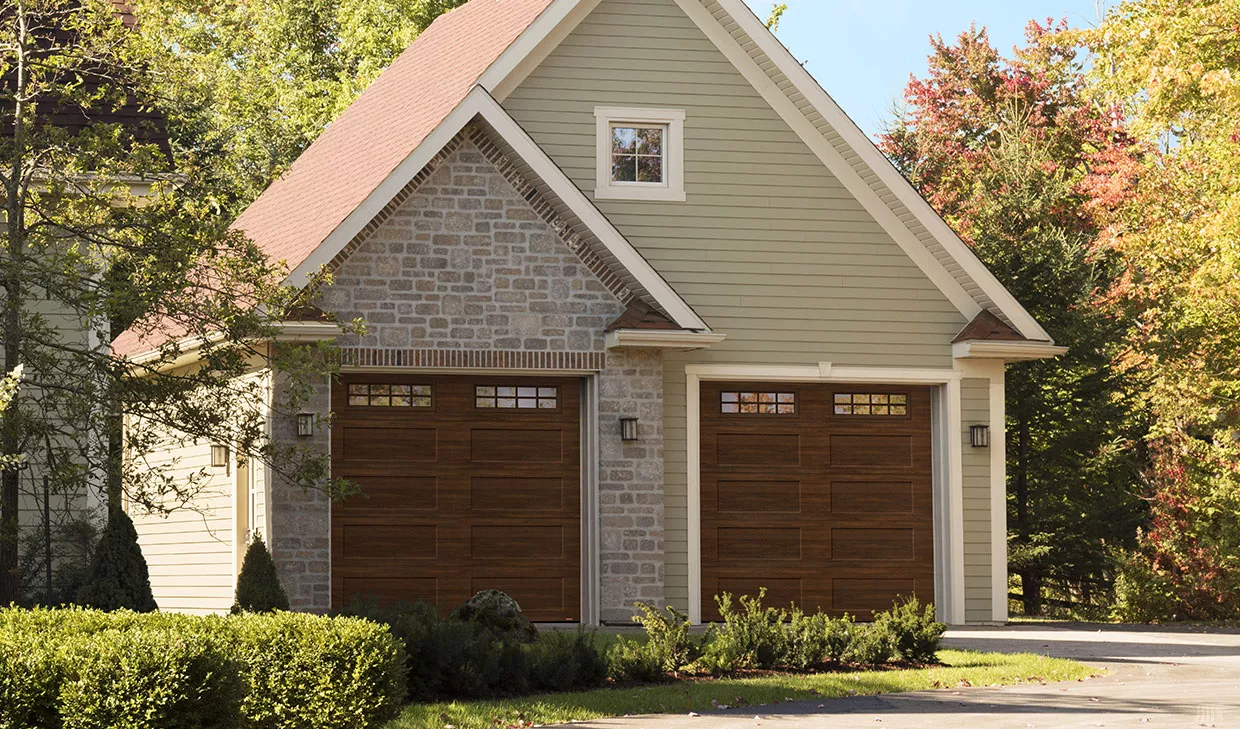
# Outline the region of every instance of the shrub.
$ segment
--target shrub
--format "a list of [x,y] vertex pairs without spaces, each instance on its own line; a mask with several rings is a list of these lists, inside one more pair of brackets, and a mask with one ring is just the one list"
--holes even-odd
[[379,726],[396,715],[406,694],[404,650],[385,627],[365,620],[344,617],[330,618],[286,612],[263,615],[233,616],[236,653],[241,662],[246,692],[241,706],[248,727],[271,729],[325,729]]
[[238,577],[233,612],[268,612],[289,609],[289,600],[279,581],[275,566],[271,556],[262,539],[256,536],[247,549]]
[[737,670],[754,668],[767,669],[784,665],[788,659],[789,635],[784,625],[789,615],[787,611],[761,605],[767,591],[763,587],[757,596],[740,596],[738,609],[734,608],[732,597],[728,592],[715,598],[724,624],[712,628],[704,647],[700,667],[715,675],[731,673]]
[[606,656],[608,676],[617,683],[652,683],[667,677],[662,662],[658,655],[645,644],[625,638],[621,638],[609,648]]
[[479,623],[489,628],[499,637],[505,640],[515,640],[528,643],[535,641],[538,637],[538,630],[523,612],[516,600],[502,591],[490,589],[479,591],[452,613],[451,619]]
[[931,663],[937,661],[937,655],[946,626],[936,621],[934,607],[930,603],[922,606],[915,597],[896,601],[891,610],[881,612],[875,616],[874,628],[887,634],[894,646],[896,656],[904,660],[919,663]]
[[398,711],[404,694],[403,651],[384,627],[360,620],[326,618],[288,613],[218,617],[104,612],[74,608],[54,610],[0,610],[0,729],[45,729],[237,727],[248,729],[366,728],[380,726]]
[[1121,622],[1144,623],[1180,620],[1183,614],[1182,605],[1176,595],[1174,586],[1161,574],[1152,568],[1148,557],[1136,551],[1117,553],[1114,559],[1117,570],[1115,585],[1115,598],[1110,617]]
[[660,610],[640,602],[634,604],[640,612],[632,618],[642,626],[648,637],[646,648],[665,672],[677,672],[688,666],[694,660],[694,646],[689,636],[690,621],[687,615],[670,606]]
[[60,689],[57,708],[65,729],[109,729],[122,726],[131,729],[231,729],[238,724],[242,683],[237,666],[216,631],[174,631],[159,625],[137,629],[109,630],[74,637],[63,647],[71,666]]
[[130,609],[139,612],[151,612],[158,610],[151,590],[147,565],[139,547],[137,533],[129,516],[119,509],[111,509],[108,521],[93,555],[86,581],[77,594],[77,603],[102,610]]
[[408,700],[425,702],[450,699],[488,698],[540,691],[566,690],[600,685],[606,677],[606,665],[588,633],[547,633],[531,644],[525,641],[523,631],[499,632],[487,621],[463,620],[452,617],[442,621],[433,606],[423,602],[397,604],[383,609],[367,601],[355,601],[344,612],[385,624],[405,645],[408,658]]
[[540,692],[555,692],[594,687],[602,684],[608,675],[608,665],[595,646],[592,634],[579,630],[575,632],[563,631],[552,631],[541,635],[539,640],[524,648],[528,664],[531,689]]
[[841,661],[865,665],[875,665],[888,662],[896,656],[896,638],[887,626],[871,623],[869,624],[854,624],[849,634],[849,640],[841,654]]
[[787,627],[788,643],[786,659],[788,666],[800,670],[810,669],[823,664],[832,659],[837,660],[848,640],[848,628],[850,621],[846,618],[842,620],[835,620],[823,613],[806,614],[797,607],[790,611]]

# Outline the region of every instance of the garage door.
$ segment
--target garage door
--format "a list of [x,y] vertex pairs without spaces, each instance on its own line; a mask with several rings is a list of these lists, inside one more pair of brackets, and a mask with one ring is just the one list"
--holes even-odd
[[773,383],[706,383],[701,385],[701,503],[703,619],[718,619],[714,596],[721,593],[754,594],[765,586],[769,604],[789,605],[868,618],[873,610],[889,608],[895,596],[913,594],[933,600],[932,472],[929,388]]
[[580,609],[580,388],[578,380],[550,378],[528,379],[403,376],[347,376],[333,389],[332,472],[357,484],[363,492],[332,508],[332,595],[337,608],[359,595],[385,603],[423,599],[450,611],[481,589],[497,588],[512,595],[534,621],[577,621]]

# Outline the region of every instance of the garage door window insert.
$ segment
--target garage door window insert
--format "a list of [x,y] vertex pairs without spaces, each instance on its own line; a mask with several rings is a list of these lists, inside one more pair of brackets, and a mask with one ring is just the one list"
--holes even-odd
[[352,406],[373,407],[396,407],[431,408],[433,393],[432,385],[359,383],[351,383],[348,389],[348,404]]
[[844,416],[869,416],[904,417],[908,415],[908,394],[852,393],[834,393],[834,414]]
[[559,388],[555,386],[511,386],[479,385],[475,387],[476,407],[482,409],[504,409],[551,410],[558,409],[558,400]]
[[726,414],[796,415],[797,406],[796,393],[790,392],[723,391],[720,395],[720,403],[721,413]]

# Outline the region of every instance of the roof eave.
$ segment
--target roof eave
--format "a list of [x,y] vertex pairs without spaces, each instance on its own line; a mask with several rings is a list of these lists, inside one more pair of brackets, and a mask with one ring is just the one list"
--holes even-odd
[[688,351],[705,349],[722,342],[727,338],[726,334],[702,331],[622,329],[606,333],[605,340],[607,349],[658,349]]
[[965,340],[952,344],[953,355],[954,359],[998,359],[1006,362],[1029,361],[1054,358],[1066,353],[1069,348],[1056,345],[1051,341],[1041,341]]

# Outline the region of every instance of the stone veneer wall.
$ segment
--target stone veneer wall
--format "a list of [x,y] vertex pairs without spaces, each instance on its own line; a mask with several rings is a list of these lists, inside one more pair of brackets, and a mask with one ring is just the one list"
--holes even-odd
[[[601,582],[601,618],[604,622],[630,624],[635,600],[658,606],[664,605],[663,392],[662,352],[647,350],[609,352],[606,368],[599,375],[600,469],[599,479]],[[627,443],[620,441],[620,416],[638,416],[639,441]]]
[[[268,541],[281,583],[289,597],[291,610],[325,614],[330,608],[330,498],[321,491],[303,491],[273,473],[266,502],[272,531]],[[330,447],[329,432],[324,426],[309,438],[297,437],[295,418],[286,414],[273,416],[271,424],[272,438],[276,443],[306,446],[326,454]],[[326,381],[315,386],[301,411],[323,414],[330,412],[330,386]],[[272,394],[278,412],[282,411],[278,404],[289,402],[286,378],[276,376]]]
[[[345,320],[363,319],[367,334],[340,338],[346,363],[458,366],[463,362],[510,369],[556,369],[559,362],[600,366],[602,619],[627,622],[635,600],[663,604],[662,401],[662,354],[656,351],[604,352],[604,328],[627,308],[627,293],[613,277],[603,280],[594,272],[598,263],[574,236],[480,132],[467,129],[431,169],[423,172],[336,261],[333,285],[321,292],[319,306]],[[320,612],[330,607],[330,504],[321,494],[298,492],[276,483],[272,495],[273,555],[294,609]],[[639,416],[643,439],[637,443],[620,443],[619,415]],[[330,411],[330,389],[325,385],[306,407],[321,414]],[[293,439],[295,423],[278,422],[272,429],[278,439]],[[322,432],[312,441],[327,451],[329,434]]]

